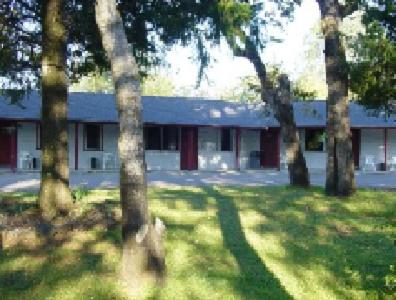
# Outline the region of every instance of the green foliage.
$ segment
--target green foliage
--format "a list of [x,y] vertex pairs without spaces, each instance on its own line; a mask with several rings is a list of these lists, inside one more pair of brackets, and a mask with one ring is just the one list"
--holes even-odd
[[168,77],[159,75],[149,75],[143,79],[142,86],[142,95],[149,96],[174,96],[175,88],[175,87],[172,81]]
[[261,101],[261,95],[260,97],[261,90],[260,83],[257,76],[245,76],[240,79],[236,86],[231,87],[223,92],[220,98],[225,100],[241,102],[254,102]]
[[385,277],[385,285],[390,292],[396,292],[396,269],[395,265],[390,265],[389,268],[389,272]]
[[272,34],[270,28],[277,29],[281,28],[285,20],[289,20],[292,16],[295,6],[300,4],[302,0],[286,0],[254,1],[222,0],[219,5],[220,13],[220,18],[219,22],[221,31],[236,56],[243,56],[249,42],[255,47],[260,50],[265,47],[268,42],[279,42],[280,40],[278,36]]
[[[396,12],[396,2],[393,0],[367,0],[363,1],[365,9],[365,13],[363,16],[363,21],[366,26],[376,22],[382,27],[387,39],[393,42],[396,42],[396,20],[395,16]],[[349,0],[352,1],[358,1],[356,0]]]
[[[123,20],[125,30],[128,40],[132,45],[133,53],[140,68],[141,73],[146,74],[151,66],[159,64],[162,59],[167,48],[177,43],[184,45],[191,43],[197,47],[197,58],[206,65],[211,54],[206,48],[208,43],[215,44],[220,41],[223,23],[219,21],[222,17],[228,18],[232,16],[232,21],[240,24],[249,13],[246,5],[237,3],[233,1],[191,0],[179,0],[137,1],[119,0],[117,4]],[[0,77],[5,87],[26,89],[40,87],[39,83],[41,63],[41,15],[42,1],[36,0],[3,0],[0,4],[0,24],[2,29],[0,35]],[[68,58],[69,76],[72,82],[76,82],[83,76],[99,70],[109,70],[109,65],[101,44],[101,39],[96,25],[94,12],[95,0],[77,0],[65,2],[64,16],[67,21],[68,35]]]
[[[109,72],[101,72],[97,71],[82,77],[79,81],[71,85],[69,89],[72,92],[91,92],[110,93],[114,93],[114,87],[111,75]],[[173,83],[168,77],[159,75],[147,75],[142,80],[142,95],[149,96],[173,96],[174,94],[175,88]]]
[[350,64],[350,87],[352,91],[358,95],[358,101],[367,107],[378,109],[384,109],[391,112],[396,110],[394,103],[396,96],[396,46],[395,42],[388,39],[383,28],[377,21],[368,25],[366,34],[360,35],[354,46],[354,59]]
[[292,92],[294,99],[299,100],[316,100],[318,97],[318,92],[315,90],[308,89],[304,86],[300,85],[294,85],[292,88]]
[[97,70],[86,75],[81,77],[78,81],[74,83],[70,86],[69,91],[74,92],[95,92],[110,93],[114,92],[114,87],[112,79],[110,72],[101,72]]
[[[247,76],[240,78],[239,82],[234,86],[224,91],[220,96],[221,99],[232,101],[243,102],[254,102],[261,101],[261,88],[259,80],[257,76]],[[294,100],[317,100],[319,95],[322,95],[316,87],[314,79],[304,78],[306,77],[301,77],[296,81],[291,83],[291,87]],[[268,73],[268,80],[273,82],[275,80],[276,76],[280,74],[280,70],[276,67],[270,65]]]
[[72,196],[75,201],[79,202],[85,197],[89,194],[88,188],[81,186],[72,191]]
[[223,33],[227,40],[230,44],[231,48],[237,47],[238,41],[243,40],[245,36],[244,28],[248,24],[252,17],[252,12],[251,8],[249,4],[238,1],[230,0],[219,0],[219,12],[221,23],[221,29]]

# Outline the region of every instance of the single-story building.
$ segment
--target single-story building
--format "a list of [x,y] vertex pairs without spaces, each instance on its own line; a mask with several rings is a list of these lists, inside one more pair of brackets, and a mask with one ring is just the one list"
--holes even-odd
[[[250,104],[192,98],[172,97],[143,97],[143,111],[146,166],[148,170],[216,170],[272,168],[277,169],[285,167],[285,148],[281,140],[279,124],[269,109],[261,103]],[[119,164],[117,152],[118,122],[114,94],[70,93],[68,117],[69,121],[69,161],[71,170],[106,170],[117,169]],[[17,105],[12,105],[4,98],[0,98],[0,168],[13,170],[40,169],[41,141],[40,135],[41,96],[33,91]],[[370,111],[355,103],[350,103],[350,116],[353,139],[353,151],[356,168],[368,170],[396,170],[396,117]],[[294,113],[308,167],[312,169],[324,169],[326,165],[325,143],[326,101],[296,101],[294,105]]]

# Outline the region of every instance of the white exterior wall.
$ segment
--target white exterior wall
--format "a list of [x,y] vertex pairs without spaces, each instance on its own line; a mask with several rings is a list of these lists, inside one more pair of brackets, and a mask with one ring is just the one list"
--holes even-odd
[[235,165],[236,159],[235,152],[215,151],[214,152],[210,151],[199,151],[198,160],[198,170],[230,170],[235,169]]
[[240,168],[243,169],[248,169],[249,167],[249,160],[250,152],[253,151],[260,151],[260,130],[247,130],[243,129],[241,131],[240,151]]
[[[116,159],[116,167],[118,167],[119,163],[117,147],[118,139],[118,128],[116,124],[103,124],[103,151],[98,151],[84,150],[84,125],[80,123],[78,130],[79,137],[78,138],[78,149],[79,153],[78,162],[78,166],[80,170],[90,170],[91,168],[90,161],[92,157],[96,157],[102,164],[103,158],[104,153],[111,153]],[[73,136],[73,144],[74,142],[74,124],[73,127],[73,133],[69,137]],[[74,143],[73,146],[73,150],[69,151],[74,155]]]
[[29,154],[30,158],[38,158],[41,162],[41,151],[36,149],[36,123],[32,122],[18,122],[17,127],[17,168],[22,169],[21,158],[23,153],[26,152]]
[[326,148],[326,144],[324,144],[323,151],[306,151],[305,148],[305,129],[301,129],[300,131],[299,129],[300,140],[300,144],[304,152],[304,155],[308,169],[326,169],[327,155]]
[[[224,170],[235,169],[236,165],[235,140],[235,130],[231,131],[233,139],[233,151],[228,152],[224,151],[218,151],[220,140],[220,128],[201,127],[198,132],[198,166],[199,170]],[[90,170],[90,157],[97,157],[101,162],[105,153],[112,153],[116,159],[116,168],[119,161],[117,151],[118,127],[114,124],[103,124],[103,151],[84,151],[83,128],[83,124],[79,123],[79,170]],[[368,154],[374,156],[376,163],[384,162],[384,129],[361,129],[360,162],[360,168],[364,165],[365,158]],[[23,152],[28,152],[31,158],[35,157],[41,161],[41,151],[36,149],[36,123],[32,122],[18,122],[17,143],[17,166],[21,169],[21,157]],[[148,170],[180,170],[180,151],[146,151],[146,162]],[[242,129],[240,137],[240,169],[249,169],[249,156],[251,151],[260,151],[260,130],[252,130]],[[308,168],[313,169],[326,169],[326,152],[305,151],[305,130],[299,129],[300,140],[307,164]],[[396,129],[388,129],[387,148],[387,161],[390,165],[393,157],[396,157]],[[74,171],[75,163],[75,124],[69,124],[69,161],[70,169]],[[283,141],[281,143],[281,155],[285,156],[285,147]]]
[[360,166],[364,166],[366,156],[370,155],[373,156],[376,164],[385,162],[384,149],[384,129],[361,129],[361,137],[360,160]]
[[200,127],[198,130],[198,170],[226,170],[235,169],[236,165],[235,142],[235,130],[231,130],[232,142],[232,151],[219,151],[220,147],[221,135],[221,128],[204,127]]
[[[103,151],[84,151],[83,130],[83,124],[79,124],[78,159],[78,165],[79,169],[84,170],[90,169],[90,157],[97,157],[102,161],[103,154],[108,152],[112,153],[117,157],[117,129],[116,125],[103,125]],[[18,168],[22,168],[21,163],[21,159],[23,152],[28,152],[31,158],[37,158],[41,161],[41,150],[36,150],[36,124],[32,122],[18,122],[17,147],[17,162]],[[72,171],[75,167],[75,124],[69,124],[68,127],[69,143],[68,147],[69,159],[69,166]],[[115,160],[118,161],[118,158]]]
[[396,129],[388,129],[387,138],[387,161],[389,165],[393,159],[396,160]]
[[[299,135],[300,143],[306,162],[308,169],[315,169],[322,170],[326,168],[327,154],[325,150],[326,150],[326,145],[324,145],[324,151],[306,151],[305,148],[305,129],[299,129]],[[283,141],[283,139],[281,139],[280,155],[286,159],[286,152],[285,145]],[[280,167],[285,168],[285,165]]]
[[180,151],[170,151],[150,150],[145,150],[145,159],[147,170],[180,170]]

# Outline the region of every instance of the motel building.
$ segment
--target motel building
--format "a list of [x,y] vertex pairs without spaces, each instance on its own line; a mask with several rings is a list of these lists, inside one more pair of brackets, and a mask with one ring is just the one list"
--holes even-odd
[[[145,158],[147,170],[200,170],[204,171],[266,169],[286,169],[285,148],[280,135],[280,127],[269,108],[261,103],[245,104],[214,100],[174,97],[142,97],[143,107]],[[69,162],[71,171],[117,171],[119,164],[117,149],[118,127],[117,114],[114,95],[108,94],[80,93],[69,93]],[[28,95],[17,105],[11,105],[6,98],[0,98],[0,172],[14,171],[21,172],[40,170],[41,156],[41,96],[34,91]],[[396,171],[396,116],[387,116],[379,112],[368,111],[354,103],[350,103],[350,114],[354,160],[356,168],[365,171]],[[326,169],[326,160],[325,143],[326,101],[302,101],[294,103],[295,120],[299,129],[301,144],[309,169]]]

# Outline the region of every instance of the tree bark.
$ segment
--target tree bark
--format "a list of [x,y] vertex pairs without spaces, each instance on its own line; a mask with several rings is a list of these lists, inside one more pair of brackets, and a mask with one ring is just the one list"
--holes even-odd
[[50,220],[59,215],[67,212],[72,206],[72,198],[69,186],[68,141],[67,104],[67,86],[66,61],[67,33],[64,22],[65,19],[63,15],[65,3],[64,0],[44,0],[43,7],[42,28],[43,32],[42,43],[43,47],[42,54],[42,156],[41,182],[39,200],[39,204],[44,218]]
[[123,248],[121,277],[136,292],[147,275],[160,279],[164,276],[165,269],[165,260],[161,244],[162,226],[158,221],[155,227],[151,224],[146,193],[146,185],[144,155],[143,132],[140,80],[138,73],[138,67],[132,53],[132,48],[128,43],[121,18],[116,6],[116,0],[97,0],[95,10],[97,23],[102,39],[103,46],[111,65],[111,69],[115,90],[120,129],[118,141],[118,147],[120,159],[120,192],[122,211],[122,232]]
[[291,100],[290,84],[286,76],[281,76],[278,78],[279,84],[277,88],[271,87],[267,79],[266,69],[255,46],[247,39],[245,52],[244,55],[254,66],[260,81],[261,89],[261,98],[263,102],[267,102],[272,109],[275,117],[281,126],[281,130],[282,138],[286,148],[286,152],[289,176],[290,184],[294,186],[307,187],[310,185],[309,174],[299,140],[299,133],[294,118],[293,107]]
[[326,79],[328,87],[327,114],[327,158],[326,181],[326,191],[327,195],[347,196],[351,195],[355,190],[354,169],[351,135],[349,120],[348,101],[348,79],[345,54],[345,51],[340,38],[339,25],[341,20],[339,0],[317,0],[321,12],[322,30],[325,40],[325,51]]

